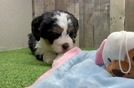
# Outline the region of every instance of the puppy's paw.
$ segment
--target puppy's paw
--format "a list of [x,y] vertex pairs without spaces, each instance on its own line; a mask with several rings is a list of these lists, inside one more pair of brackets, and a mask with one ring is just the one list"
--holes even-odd
[[58,54],[54,60],[52,66],[53,68],[57,63],[58,65],[59,60],[63,55],[64,54]]
[[43,61],[48,64],[52,64],[54,59],[56,58],[56,54],[50,53],[48,53],[43,56]]

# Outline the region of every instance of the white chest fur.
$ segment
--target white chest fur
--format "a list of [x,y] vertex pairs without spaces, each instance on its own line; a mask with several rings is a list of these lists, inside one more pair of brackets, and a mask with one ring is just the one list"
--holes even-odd
[[47,42],[48,41],[41,38],[39,42],[37,43],[36,47],[37,49],[36,54],[43,54],[43,61],[48,64],[52,64],[54,59],[56,58],[56,54],[53,50],[51,45]]

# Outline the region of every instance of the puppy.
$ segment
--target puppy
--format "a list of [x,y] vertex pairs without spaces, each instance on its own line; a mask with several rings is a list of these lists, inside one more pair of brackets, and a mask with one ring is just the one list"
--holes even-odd
[[56,58],[56,56],[60,54],[60,55],[65,53],[65,52],[69,50],[75,46],[75,39],[77,34],[78,28],[78,21],[71,13],[63,11],[58,10],[54,10],[56,11],[47,12],[33,19],[31,26],[32,28],[31,32],[33,33],[29,34],[29,39],[28,43],[29,47],[32,52],[36,57],[39,60],[41,60],[49,64],[52,64],[54,59]]

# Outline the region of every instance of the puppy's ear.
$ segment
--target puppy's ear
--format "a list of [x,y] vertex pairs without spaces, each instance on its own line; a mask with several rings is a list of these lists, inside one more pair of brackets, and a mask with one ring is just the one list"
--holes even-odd
[[78,19],[72,15],[71,18],[73,25],[76,31],[76,33],[79,27]]
[[77,18],[75,17],[71,14],[71,18],[70,16],[74,29],[73,35],[75,39],[76,38],[78,29],[79,29],[79,24]]
[[36,40],[39,41],[40,39],[40,28],[39,30],[40,26],[40,25],[43,19],[43,16],[39,16],[33,19],[31,24],[32,32]]

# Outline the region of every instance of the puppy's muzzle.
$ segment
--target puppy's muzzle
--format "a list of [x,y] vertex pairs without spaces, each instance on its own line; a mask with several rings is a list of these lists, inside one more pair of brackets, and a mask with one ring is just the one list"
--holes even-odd
[[63,50],[66,50],[64,51],[68,50],[69,46],[69,44],[68,43],[64,43],[62,46]]

